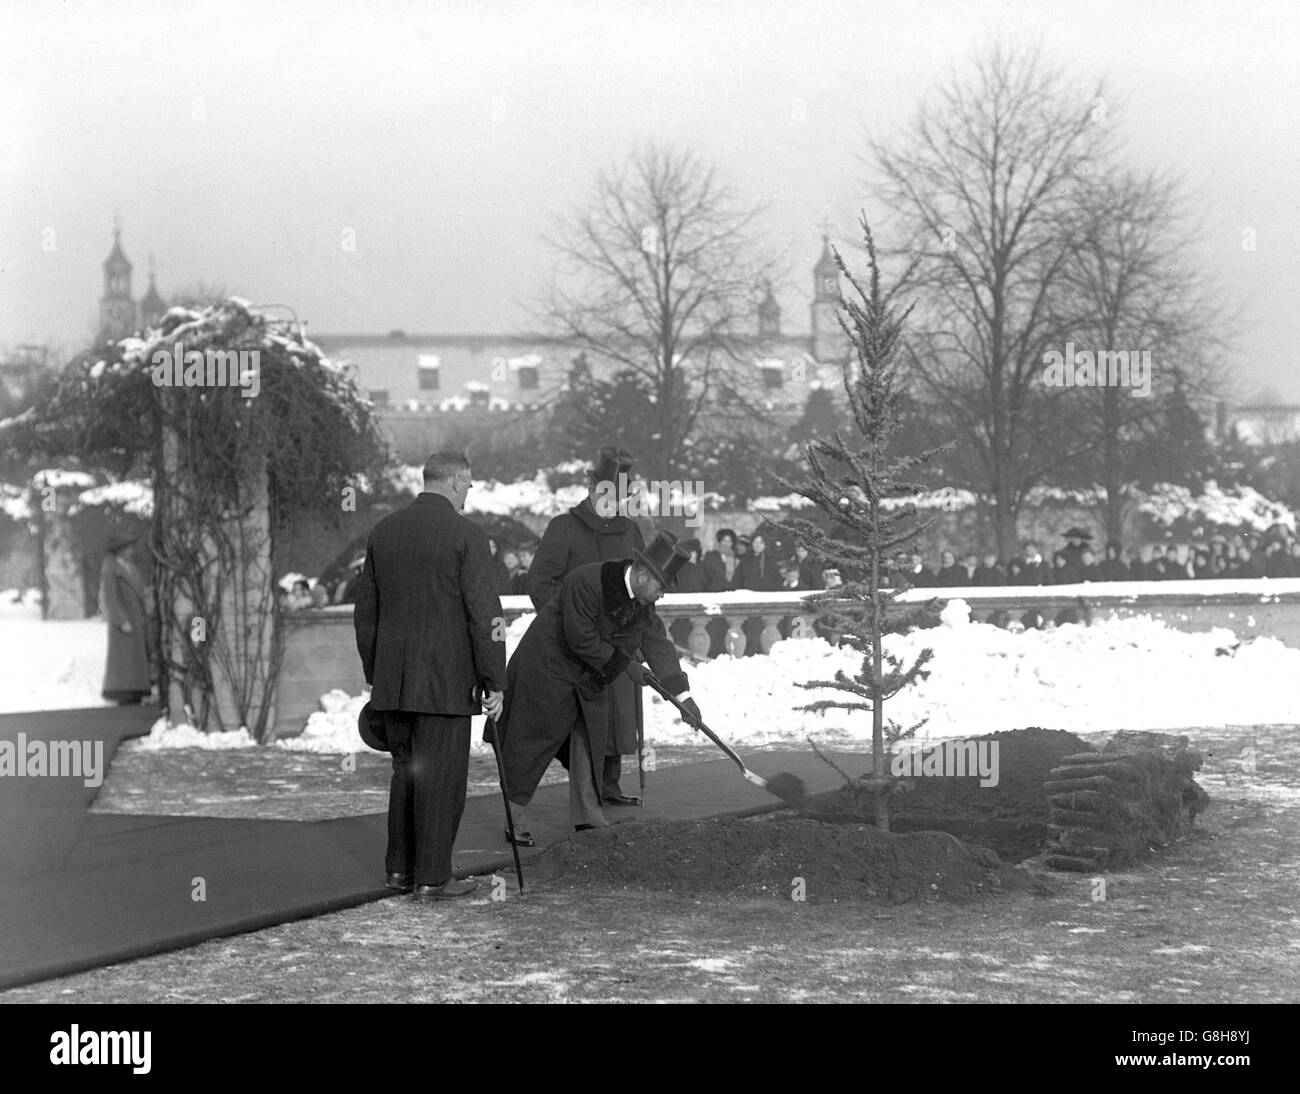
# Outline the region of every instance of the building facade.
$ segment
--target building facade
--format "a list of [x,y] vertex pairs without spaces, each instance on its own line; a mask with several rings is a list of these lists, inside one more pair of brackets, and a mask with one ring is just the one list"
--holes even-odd
[[[555,340],[535,334],[410,334],[396,329],[386,334],[311,334],[311,338],[332,358],[351,364],[359,382],[380,409],[405,414],[474,410],[527,411],[545,405],[567,382],[573,368],[588,368],[598,377],[610,374],[615,367],[592,359]],[[751,348],[746,396],[778,409],[805,404],[810,385],[837,381],[849,345],[836,317],[840,277],[825,238],[822,255],[814,269],[809,334],[783,332],[780,311],[769,284],[757,309]]]

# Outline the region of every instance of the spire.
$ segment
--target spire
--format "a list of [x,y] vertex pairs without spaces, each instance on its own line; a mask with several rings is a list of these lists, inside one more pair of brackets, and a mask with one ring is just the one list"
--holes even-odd
[[145,328],[155,326],[167,310],[166,303],[157,291],[155,275],[156,265],[154,256],[151,252],[149,256],[149,286],[140,303],[140,311],[141,323]]
[[121,231],[119,218],[115,218],[113,247],[103,264],[103,268],[106,274],[115,270],[122,270],[129,276],[132,266],[121,247]]
[[814,268],[814,273],[819,279],[827,276],[838,278],[839,270],[832,253],[828,234],[822,233],[823,245],[821,254]]

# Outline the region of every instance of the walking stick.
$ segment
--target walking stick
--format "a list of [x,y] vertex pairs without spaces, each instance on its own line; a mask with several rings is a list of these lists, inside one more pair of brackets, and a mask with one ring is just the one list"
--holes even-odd
[[[644,713],[638,700],[636,721],[637,731],[637,745],[639,788],[639,794],[638,807],[644,808],[646,779],[645,772]],[[636,698],[640,699],[639,693]]]
[[516,835],[504,766],[497,730],[496,718],[488,718],[484,735],[491,742],[496,760],[506,816],[508,834],[513,856],[519,887],[520,895],[524,893],[525,887],[518,847],[515,839]]

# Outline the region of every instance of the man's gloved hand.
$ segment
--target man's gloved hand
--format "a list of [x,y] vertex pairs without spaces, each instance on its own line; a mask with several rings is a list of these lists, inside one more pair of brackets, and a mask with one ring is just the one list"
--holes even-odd
[[652,676],[649,669],[641,662],[634,657],[627,665],[624,670],[627,675],[637,684],[644,685],[648,683],[648,679]]
[[682,705],[696,721],[702,723],[703,719],[698,705],[693,698],[688,697],[682,701]]

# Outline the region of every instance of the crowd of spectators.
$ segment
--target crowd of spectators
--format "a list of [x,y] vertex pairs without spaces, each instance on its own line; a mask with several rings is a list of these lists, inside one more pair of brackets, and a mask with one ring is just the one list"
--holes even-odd
[[[897,574],[910,586],[928,588],[1023,586],[1139,580],[1300,577],[1300,539],[1281,527],[1254,541],[1243,533],[1231,536],[1194,534],[1188,540],[1128,548],[1110,540],[1098,554],[1088,531],[1074,526],[1064,534],[1065,545],[1047,559],[1036,542],[1028,541],[1018,556],[1004,561],[994,551],[957,553],[946,548],[930,566],[920,552],[899,553],[889,562],[883,578],[885,585],[897,583]],[[677,592],[690,593],[737,591],[808,591],[834,587],[857,575],[814,565],[802,545],[778,558],[761,532],[745,536],[725,527],[716,533],[713,548],[705,552],[699,539],[684,539],[681,544],[693,557],[679,572]],[[282,596],[282,606],[289,610],[351,603],[364,555],[353,560],[342,576],[327,586],[301,577]],[[537,540],[506,547],[490,538],[498,595],[526,595]]]
[[[1247,535],[1195,535],[1183,543],[1148,544],[1132,549],[1110,540],[1098,554],[1088,531],[1074,526],[1064,534],[1065,545],[1046,558],[1037,542],[1028,541],[1019,555],[1004,562],[995,551],[957,553],[943,549],[934,565],[927,565],[921,552],[899,553],[889,562],[884,577],[885,584],[895,583],[897,574],[910,586],[930,588],[1056,585],[1111,581],[1283,577],[1300,577],[1300,541],[1284,529],[1276,529],[1255,546]],[[682,545],[692,552],[693,564],[683,568],[679,581],[679,592],[814,590],[836,586],[846,578],[837,568],[815,568],[802,546],[783,559],[772,558],[763,535],[744,536],[724,527],[715,535],[716,547],[702,555],[699,540],[685,540]]]

